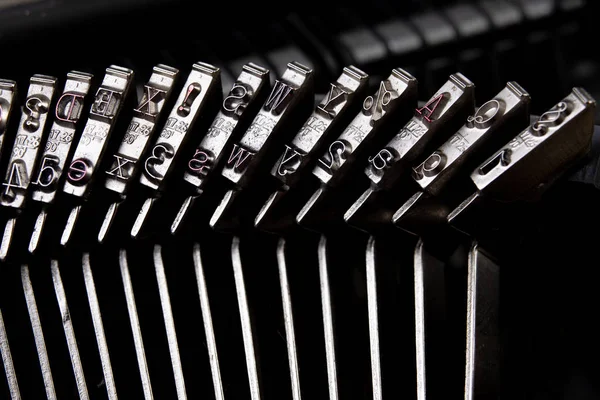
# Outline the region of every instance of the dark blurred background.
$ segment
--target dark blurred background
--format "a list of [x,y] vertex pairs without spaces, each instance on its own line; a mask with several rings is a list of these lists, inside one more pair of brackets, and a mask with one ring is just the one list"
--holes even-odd
[[101,75],[105,67],[112,63],[127,66],[146,76],[157,62],[163,62],[184,70],[195,61],[211,62],[223,68],[225,89],[229,87],[245,60],[254,60],[278,73],[284,70],[287,62],[297,60],[313,67],[317,73],[319,88],[323,92],[345,64],[355,64],[374,77],[387,76],[392,67],[403,67],[419,79],[422,100],[427,99],[453,72],[461,71],[476,84],[478,102],[482,103],[499,91],[509,79],[517,81],[533,96],[533,113],[541,113],[576,85],[584,86],[594,97],[600,97],[600,83],[596,77],[600,67],[596,53],[591,45],[597,37],[594,28],[597,7],[592,0],[499,0],[465,1],[425,0],[350,2],[340,0],[284,2],[204,2],[185,0],[107,0],[103,1],[57,0],[0,0],[0,46],[3,61],[0,67],[0,77],[24,82],[33,72],[62,76],[69,70],[78,69]]

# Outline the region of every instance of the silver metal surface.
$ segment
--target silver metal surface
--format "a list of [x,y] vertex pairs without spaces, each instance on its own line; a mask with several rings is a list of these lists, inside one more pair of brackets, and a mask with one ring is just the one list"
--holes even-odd
[[34,75],[31,79],[26,99],[22,111],[21,118],[6,171],[5,179],[2,184],[2,192],[0,196],[0,202],[2,206],[20,209],[24,207],[27,195],[41,147],[49,110],[53,101],[57,79],[53,77],[41,75]]
[[67,79],[61,97],[57,100],[54,110],[54,119],[43,150],[39,166],[36,170],[37,178],[32,184],[34,185],[31,195],[31,199],[44,203],[52,203],[59,188],[58,184],[68,159],[71,147],[74,141],[79,121],[85,105],[85,99],[90,89],[93,76],[84,72],[72,71],[67,74]]
[[232,244],[232,261],[235,283],[239,311],[245,352],[247,370],[250,389],[251,400],[261,400],[261,392],[258,373],[258,367],[255,350],[250,313],[244,279],[240,249],[240,239],[237,237],[233,237]]
[[343,117],[347,111],[357,101],[367,88],[368,75],[354,66],[345,67],[343,72],[338,78],[336,82],[330,84],[330,88],[327,94],[321,101],[296,135],[271,170],[271,174],[278,179],[287,187],[294,186],[301,175],[297,174],[298,170],[304,167],[309,160],[306,156],[330,136],[329,132],[334,130],[337,121]]
[[120,203],[121,202],[115,202],[110,205],[103,220],[100,228],[98,234],[97,239],[99,243],[103,243],[107,236],[112,225],[115,220]]
[[378,306],[377,283],[377,269],[376,260],[375,237],[371,236],[369,239],[366,250],[366,266],[368,311],[370,350],[373,396],[373,400],[382,400],[382,387],[381,362],[379,340],[379,325]]
[[446,304],[445,265],[428,253],[425,249],[423,240],[419,239],[415,247],[414,256],[414,285],[415,307],[415,328],[417,395],[417,400],[425,400],[427,392],[435,391],[440,394],[440,388],[432,385],[439,385],[438,376],[431,380],[430,370],[432,369],[432,363],[440,354],[431,354],[427,344],[438,340],[445,335],[449,336],[450,332],[435,332],[434,329],[446,330],[447,327],[445,323],[447,316]]
[[82,208],[81,204],[71,209],[68,217],[63,231],[60,238],[60,243],[63,247],[69,242],[75,229],[75,225],[77,222],[81,213]]
[[[28,251],[33,254],[37,250],[41,240],[42,234],[48,214],[47,210],[42,209],[39,214],[34,224],[33,230],[31,234],[30,241],[28,247]],[[0,253],[2,251],[0,245]]]
[[[240,128],[247,127],[246,123],[256,110],[257,102],[262,101],[269,86],[269,70],[252,63],[248,63],[242,67],[242,71],[229,93],[225,98],[217,115],[189,161],[183,179],[194,187],[197,195],[201,193],[206,184],[213,176],[219,172],[225,150],[232,140],[239,140]],[[171,227],[171,232],[175,234],[191,207],[195,196],[191,195],[185,199]]]
[[[32,200],[47,204],[52,203],[60,189],[60,180],[69,157],[72,144],[74,143],[81,115],[85,106],[85,99],[90,89],[93,76],[83,72],[73,71],[67,74],[67,79],[61,97],[57,100],[54,111],[54,120],[45,144],[39,165],[36,169],[36,177],[31,195]],[[47,216],[47,210],[43,208],[37,218],[28,248],[29,252],[33,253],[37,249]]]
[[[168,176],[173,170],[174,163],[178,153],[190,138],[195,123],[217,98],[221,100],[221,69],[206,63],[199,62],[194,64],[181,92],[178,97],[174,106],[171,111],[159,136],[154,143],[149,155],[144,161],[144,167],[140,176],[140,184],[151,189],[157,197],[164,188]],[[149,214],[140,212],[130,233],[133,238],[137,238],[147,221]],[[146,201],[144,207],[148,206]]]
[[170,355],[175,381],[178,399],[183,400],[187,399],[185,381],[183,373],[179,348],[173,316],[169,291],[164,270],[164,266],[162,258],[161,249],[160,245],[154,245],[154,263],[162,310],[168,342]]
[[10,394],[12,400],[20,400],[21,398],[19,387],[13,361],[3,318],[1,311],[0,312],[0,351],[4,367],[5,376],[6,376]]
[[51,260],[51,269],[53,284],[62,320],[62,324],[66,339],[74,375],[80,400],[88,400],[89,396],[86,382],[74,329],[60,272],[58,260]]
[[214,101],[213,94],[221,96],[221,88],[220,69],[209,64],[198,62],[193,65],[182,90],[177,99],[175,105],[171,111],[159,136],[153,144],[151,154],[144,161],[144,168],[140,177],[140,184],[156,190],[161,190],[166,177],[171,172],[171,168],[179,150],[192,133],[194,124],[209,102]]
[[89,253],[84,253],[82,259],[82,264],[84,280],[91,314],[97,343],[101,361],[105,384],[109,400],[116,400],[118,399],[111,362],[103,324],[93,276],[91,269],[90,258]]
[[0,260],[5,260],[7,257],[12,243],[13,235],[15,231],[15,227],[17,220],[16,216],[8,219],[5,225],[5,229],[4,229],[2,237],[2,241],[0,244]]
[[160,117],[166,103],[169,99],[174,85],[177,79],[179,71],[175,68],[162,64],[153,67],[153,72],[148,81],[144,86],[144,92],[134,109],[134,114],[116,153],[112,155],[113,161],[110,167],[105,171],[106,175],[105,188],[124,195],[137,171],[139,161],[150,141],[153,137],[157,122]]
[[113,161],[110,167],[105,171],[107,175],[104,187],[119,194],[119,200],[109,205],[98,235],[98,240],[101,244],[105,240],[116,217],[119,204],[123,201],[130,186],[137,174],[140,160],[155,132],[157,122],[164,108],[165,103],[169,100],[173,88],[180,72],[175,68],[161,64],[153,67],[153,72],[148,81],[144,86],[144,91],[134,109],[134,114],[124,135],[117,151],[113,156]]
[[425,333],[425,300],[423,270],[424,261],[423,258],[423,242],[419,241],[415,249],[414,272],[415,314],[415,333],[416,355],[417,387],[417,400],[426,400],[426,362],[425,354],[426,348]]
[[319,160],[312,173],[325,184],[335,186],[342,178],[347,179],[345,172],[352,163],[359,148],[364,148],[378,134],[379,128],[389,116],[393,116],[394,112],[399,111],[405,106],[416,101],[417,82],[415,78],[407,72],[401,69],[394,69],[388,78],[382,81],[377,92],[364,100],[362,110],[336,140],[330,144],[329,148]]
[[130,234],[132,238],[136,238],[142,230],[146,221],[149,215],[153,205],[157,202],[157,198],[147,198],[144,202],[132,227]]
[[346,223],[363,230],[370,231],[376,226],[389,222],[391,216],[395,210],[395,206],[384,206],[385,202],[392,196],[394,202],[398,201],[399,194],[390,195],[386,192],[405,187],[399,184],[399,180],[406,175],[412,165],[432,143],[437,143],[454,133],[474,111],[474,84],[462,74],[458,73],[450,75],[449,79],[427,102],[424,106],[416,109],[413,116],[395,136],[380,150],[373,156],[369,157],[365,173],[371,181],[370,185],[346,211],[344,217]]
[[51,369],[40,319],[36,302],[35,296],[31,282],[29,272],[29,268],[26,264],[21,267],[21,278],[27,307],[32,328],[41,371],[48,400],[57,400]]
[[242,66],[242,71],[228,95],[224,100],[221,109],[213,121],[206,135],[202,139],[189,163],[183,179],[198,188],[202,188],[205,184],[209,175],[214,171],[214,166],[218,164],[224,154],[225,149],[232,139],[237,139],[235,132],[241,119],[250,117],[246,111],[253,106],[253,102],[258,99],[262,99],[262,93],[269,87],[269,70],[252,63]]
[[121,110],[130,88],[134,73],[128,69],[113,65],[106,69],[106,73],[100,86],[97,91],[85,126],[72,157],[72,161],[67,170],[67,176],[62,190],[66,193],[78,197],[88,196],[99,163],[103,156]]
[[471,192],[468,178],[473,169],[477,165],[518,131],[528,125],[529,121],[528,107],[530,102],[530,96],[516,82],[509,82],[506,87],[493,98],[479,107],[474,114],[468,117],[465,124],[443,144],[412,169],[412,177],[424,192],[418,192],[406,201],[395,213],[392,218],[395,225],[417,235],[422,233],[424,229],[431,229],[434,224],[446,223],[447,214],[451,211],[456,199],[462,199]]
[[[449,216],[449,220],[483,196],[503,201],[527,199],[588,150],[595,103],[586,92],[578,88],[483,163],[471,174],[467,165],[493,147],[487,139],[503,137],[511,132],[497,130],[510,112],[525,117],[529,95],[512,81],[494,98],[472,113],[473,85],[459,73],[452,77],[380,152],[371,157],[365,173],[371,180],[371,191],[392,189],[401,174],[407,179],[412,167],[413,179],[422,189],[406,203],[405,213],[437,196],[443,199],[460,173],[479,191]],[[219,172],[234,189],[227,192],[210,222],[214,227],[237,193],[256,189],[250,178],[267,146],[276,151],[277,163],[268,166],[282,192],[295,185],[310,153],[323,142],[337,117],[347,110],[365,84],[366,76],[345,70],[292,141],[283,147],[268,146],[286,127],[286,114],[312,72],[292,63],[271,94],[247,131],[234,140],[234,129],[259,88],[263,87],[268,72],[252,65],[246,68],[221,105],[221,110],[188,163],[184,179],[202,192],[207,174]],[[497,389],[499,340],[499,266],[475,243],[469,256],[468,306],[467,311],[465,398],[471,400]],[[191,121],[182,133],[175,128],[180,121],[202,115],[201,108],[209,102],[206,86],[217,85],[220,70],[199,65],[202,85],[190,77],[171,114],[179,119],[169,122],[155,141],[143,127],[136,138],[124,139],[107,173],[106,188],[122,195],[133,173],[125,175],[126,168],[136,166],[150,140],[160,152],[150,151],[140,181],[152,191],[159,192],[174,164],[175,154],[185,151],[184,137],[192,134]],[[416,92],[415,79],[396,69],[375,94],[364,99],[362,110],[324,152],[313,172],[321,185],[297,217],[299,223],[321,198],[356,177],[349,173],[355,156],[378,132],[386,117],[401,109],[392,107],[395,101],[409,102]],[[430,378],[430,294],[446,295],[442,286],[431,285],[430,278],[440,283],[448,270],[428,258],[422,239],[414,250],[414,282],[416,335],[417,399],[424,400],[436,380]],[[51,203],[57,191],[48,189],[64,168],[90,78],[83,76],[79,82],[70,74],[64,94],[55,110],[58,133],[48,138],[58,142],[55,150],[45,149],[32,197],[43,203]],[[384,307],[377,297],[386,290],[378,270],[375,235],[370,237],[366,250],[366,287],[372,399],[382,400],[386,349]],[[344,373],[343,353],[336,351],[336,339],[346,333],[341,323],[336,329],[334,318],[339,311],[334,308],[339,282],[328,280],[335,270],[325,234],[318,245],[319,276],[329,399],[338,399],[338,372]],[[248,266],[237,235],[232,242],[231,253],[237,304],[242,330],[247,371],[251,400],[262,398],[255,326],[251,314],[253,302]],[[303,315],[294,316],[289,276],[292,259],[286,259],[286,239],[281,238],[276,252],[285,334],[287,360],[290,370],[291,398],[300,400],[304,383],[300,381],[299,361],[304,361],[296,344]],[[167,279],[160,246],[155,246],[153,256],[162,314],[178,399],[187,399],[181,355],[185,356],[184,341],[180,350]],[[212,312],[205,274],[210,266],[204,262],[199,244],[193,250],[194,269],[215,396],[217,400],[224,400],[228,389],[223,385],[218,351]],[[120,270],[133,340],[145,399],[154,398],[146,350],[144,345],[126,251],[119,253]],[[86,252],[82,260],[83,275],[107,391],[110,400],[118,396],[89,256]],[[79,397],[86,400],[89,396],[75,333],[57,261],[52,261],[51,272]],[[27,265],[21,267],[21,278],[47,398],[56,398],[48,354]],[[147,87],[127,135],[131,135],[133,123],[155,123],[167,95]],[[112,96],[99,89],[87,127],[113,126],[117,107]],[[0,313],[0,346],[11,398],[21,398],[4,324]],[[446,122],[463,112],[469,114],[464,125],[432,153],[422,151],[435,140]],[[64,190],[75,197],[86,198],[91,180],[79,192],[78,177],[94,172],[72,164],[66,170],[72,175]],[[147,197],[130,234],[135,237],[154,210],[158,197]],[[72,207],[60,240],[63,245],[71,239],[83,206]],[[6,257],[17,219],[8,218],[0,248],[0,259]],[[44,208],[38,216],[29,248],[36,248],[49,208]],[[107,136],[89,139],[95,150],[93,163],[100,163]],[[100,235],[105,236],[117,212],[119,202],[110,205]],[[13,184],[22,178],[9,166],[5,191],[16,190]],[[0,140],[4,113],[2,81],[0,81]],[[60,159],[54,164],[44,160],[55,152]],[[19,126],[36,126],[35,118],[25,112],[30,121]],[[415,221],[424,225],[427,215],[421,214]],[[192,202],[188,197],[181,208],[188,210]],[[60,138],[63,132],[72,132],[70,140]],[[214,167],[219,161],[226,165],[222,171]],[[149,79],[158,85],[158,72]],[[126,86],[132,76],[123,74]],[[155,390],[162,386],[155,377]],[[397,214],[395,223],[407,214]],[[77,192],[66,191],[68,184]],[[10,163],[17,162],[13,152]],[[186,214],[180,210],[179,221]],[[261,212],[256,222],[266,215]]]
[[171,224],[170,229],[171,234],[175,234],[178,232],[191,209],[194,203],[195,198],[196,197],[192,195],[185,198]]
[[461,73],[451,74],[449,79],[428,101],[423,107],[416,109],[415,114],[407,124],[389,141],[387,145],[375,155],[369,158],[370,165],[364,170],[369,179],[380,188],[390,188],[404,172],[420,155],[425,147],[434,139],[443,136],[442,132],[450,134],[455,132],[445,132],[454,118],[454,125],[461,126],[464,120],[459,117],[457,122],[455,116],[472,115],[474,108],[474,84]]
[[318,249],[319,272],[321,297],[325,344],[326,360],[329,394],[329,400],[339,400],[338,389],[337,368],[336,355],[335,336],[329,279],[327,253],[327,240],[325,235],[322,235],[319,242]]
[[129,318],[133,336],[138,364],[145,400],[150,400],[154,399],[143,340],[140,325],[134,293],[128,266],[126,250],[122,249],[119,253],[119,262],[127,306]]
[[405,71],[400,69],[393,69],[389,77],[380,82],[378,91],[372,95],[366,97],[362,105],[362,109],[336,140],[332,142],[326,152],[319,159],[312,173],[321,181],[321,187],[315,191],[296,216],[296,222],[305,227],[314,228],[323,222],[324,215],[329,215],[331,219],[335,219],[331,211],[333,207],[339,208],[340,192],[330,191],[330,187],[340,187],[354,178],[352,172],[363,159],[372,144],[382,140],[378,137],[391,131],[394,122],[403,123],[407,113],[407,107],[411,108],[416,104],[417,88],[417,80]]
[[249,127],[238,142],[234,143],[230,154],[222,170],[221,175],[236,186],[225,194],[221,203],[212,216],[209,223],[212,228],[218,230],[232,230],[237,227],[235,223],[231,224],[231,219],[237,219],[238,214],[244,210],[244,195],[240,195],[243,188],[249,186],[258,171],[270,160],[275,145],[290,134],[285,130],[290,128],[289,123],[298,117],[298,113],[310,101],[309,96],[313,96],[313,70],[297,62],[288,63],[286,70],[280,79],[276,81],[274,87],[258,113]]
[[481,215],[476,210],[491,200],[504,203],[539,199],[540,195],[556,181],[571,166],[587,154],[590,148],[594,126],[595,100],[582,88],[573,88],[572,92],[524,130],[502,147],[472,172],[470,177],[477,190],[448,214],[448,222],[459,230],[470,234]]
[[469,253],[468,266],[467,319],[466,361],[465,376],[465,400],[475,400],[481,398],[500,398],[500,332],[499,327],[500,305],[500,282],[499,278],[500,270],[499,265],[482,250],[477,242],[474,242]]
[[17,94],[17,85],[15,81],[3,79],[0,79],[0,155],[4,155],[4,146],[6,130],[12,113],[15,95]]
[[354,66],[345,67],[342,73],[334,83],[330,83],[330,89],[326,94],[289,144],[285,144],[285,149],[271,170],[271,175],[279,181],[281,186],[278,192],[272,194],[255,219],[255,225],[268,224],[270,218],[279,219],[277,214],[273,213],[272,207],[279,205],[284,193],[297,186],[300,180],[309,172],[308,167],[312,166],[313,159],[322,151],[322,147],[331,139],[332,134],[337,134],[343,128],[349,113],[362,98],[367,88],[368,75]]
[[211,372],[216,400],[224,400],[224,393],[220,370],[219,360],[212,319],[210,304],[206,282],[204,274],[204,268],[202,263],[200,245],[195,243],[193,253],[194,263],[199,295],[204,329],[209,357]]
[[[0,195],[0,205],[20,210],[24,208],[30,186],[37,163],[45,130],[49,110],[53,101],[57,79],[53,77],[42,75],[34,75],[30,80],[30,84],[24,106],[22,110],[22,114],[8,164]],[[5,227],[0,248],[0,260],[6,259],[13,240],[13,235],[17,220],[13,217],[8,220]]]
[[277,251],[277,259],[281,292],[283,312],[286,336],[287,352],[290,371],[290,377],[292,392],[292,400],[301,400],[301,390],[299,374],[297,347],[296,346],[294,322],[291,296],[288,278],[286,256],[286,240],[282,238],[278,240]]
[[259,112],[248,129],[238,143],[234,144],[231,152],[222,172],[223,177],[241,186],[245,186],[250,176],[257,167],[256,162],[267,149],[273,140],[274,132],[279,131],[286,121],[286,117],[291,114],[295,104],[305,95],[308,90],[312,91],[313,70],[297,62],[288,63],[286,70],[279,80],[277,80],[270,94]]
[[534,190],[539,190],[546,182],[553,181],[554,176],[567,165],[584,155],[590,148],[594,124],[595,101],[583,88],[574,88],[570,94],[544,114],[529,127],[524,130],[481,165],[471,174],[471,178],[479,190],[501,201],[510,201],[523,198]]
[[469,116],[465,124],[441,146],[424,160],[421,164],[413,168],[413,178],[424,190],[433,195],[437,195],[458,172],[460,168],[473,159],[482,158],[481,153],[490,153],[490,147],[494,144],[499,144],[514,134],[515,123],[509,124],[511,117],[517,119],[520,125],[526,125],[529,120],[528,108],[530,101],[530,96],[524,89],[515,82],[509,82],[506,87],[502,90],[492,99],[480,106],[473,115]]
[[[125,100],[129,92],[133,78],[133,71],[117,66],[107,68],[102,84],[96,93],[95,100],[91,107],[87,121],[72,158],[72,161],[67,171],[67,175],[63,189],[64,193],[86,200],[91,192],[96,173],[108,145],[109,140]],[[80,205],[76,205],[70,214],[61,237],[61,245],[65,247],[71,238],[80,215]]]

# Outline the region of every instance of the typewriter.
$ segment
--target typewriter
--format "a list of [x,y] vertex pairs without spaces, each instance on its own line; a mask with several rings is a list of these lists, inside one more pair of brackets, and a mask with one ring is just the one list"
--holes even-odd
[[359,4],[337,1],[206,3],[158,0],[146,1],[0,0],[0,38],[3,60],[0,70],[0,373],[0,399],[249,399],[253,400],[348,399],[599,399],[600,395],[596,317],[598,300],[596,259],[599,193],[600,122],[600,61],[595,55],[597,5],[591,0],[376,1]]

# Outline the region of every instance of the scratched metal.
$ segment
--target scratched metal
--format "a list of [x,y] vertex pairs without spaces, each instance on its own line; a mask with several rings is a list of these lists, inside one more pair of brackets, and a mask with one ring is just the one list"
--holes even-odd
[[48,216],[48,210],[42,209],[38,215],[33,226],[33,231],[31,232],[31,236],[29,240],[29,244],[26,250],[33,254],[37,249],[40,243],[40,239],[42,238],[42,234],[44,227],[46,223],[46,219]]
[[7,258],[12,242],[16,224],[18,219],[15,217],[11,217],[6,221],[5,228],[2,235],[2,240],[0,244],[0,260],[4,260]]
[[373,390],[373,400],[382,400],[382,385],[381,364],[379,334],[379,320],[377,286],[377,271],[375,247],[375,237],[371,236],[367,245],[366,254],[367,297],[368,305],[369,334],[371,361],[372,384]]
[[5,374],[9,388],[11,400],[20,400],[21,398],[19,387],[10,348],[3,318],[1,311],[0,312],[0,351],[4,367]]
[[326,364],[328,381],[329,395],[329,400],[338,400],[339,396],[337,370],[335,339],[330,285],[329,278],[327,254],[327,240],[325,235],[322,235],[318,246],[319,275],[320,277],[320,290],[322,306],[323,321],[326,355]]
[[48,214],[47,210],[42,209],[39,214],[34,224],[33,230],[31,234],[30,241],[28,247],[28,251],[33,254],[37,250],[38,246],[39,246],[46,220],[47,220]]
[[45,341],[37,306],[35,296],[29,274],[29,268],[26,264],[21,267],[21,277],[25,298],[35,342],[46,393],[48,400],[57,400],[55,388]]
[[164,268],[160,245],[154,246],[154,263],[162,310],[168,342],[173,372],[175,380],[177,395],[178,400],[186,400],[187,396],[179,348],[171,304],[170,296]]
[[109,206],[98,233],[97,239],[99,243],[103,243],[107,237],[110,229],[112,227],[116,217],[119,206],[122,202],[114,202]]
[[91,268],[89,253],[84,253],[82,259],[83,274],[90,311],[91,312],[93,325],[101,361],[105,384],[109,400],[116,400],[118,399],[113,372],[101,314],[94,280]]
[[57,78],[41,75],[34,75],[30,80],[30,84],[26,99],[22,110],[22,114],[10,157],[0,197],[0,202],[2,206],[20,209],[24,207],[38,157],[41,150],[48,114],[54,97]]
[[299,375],[298,358],[298,353],[296,343],[293,310],[288,277],[286,257],[286,240],[282,238],[278,241],[277,250],[277,260],[282,300],[286,337],[287,351],[290,372],[292,395],[292,400],[301,400],[301,388]]
[[85,99],[90,89],[93,76],[84,72],[72,71],[67,74],[67,79],[61,96],[57,101],[54,111],[54,119],[44,147],[36,174],[37,178],[32,184],[34,185],[31,196],[34,201],[45,203],[53,202],[59,187],[59,182],[67,162],[71,147],[74,142],[77,129],[85,104]]
[[201,254],[200,248],[200,244],[194,244],[193,254],[194,263],[203,322],[209,357],[211,372],[216,400],[223,400],[225,399],[221,375],[219,361],[210,305]]
[[51,264],[51,273],[55,292],[61,315],[63,328],[65,335],[72,365],[80,400],[88,400],[89,396],[79,351],[74,329],[61,276],[58,261],[52,259]]
[[84,197],[89,194],[99,163],[103,156],[119,115],[130,89],[134,73],[128,69],[113,65],[106,69],[106,73],[101,84],[97,91],[86,123],[73,155],[71,163],[67,169],[67,176],[63,188],[65,193],[78,197]]
[[153,207],[157,202],[157,198],[152,197],[146,199],[142,205],[140,209],[137,217],[133,225],[130,233],[132,238],[135,238],[141,231]]
[[232,241],[232,261],[236,291],[242,331],[250,391],[251,400],[261,400],[261,390],[259,380],[258,364],[255,352],[255,346],[249,306],[248,303],[240,250],[240,238],[234,237]]
[[127,253],[123,248],[119,254],[119,261],[121,273],[127,306],[129,318],[133,336],[138,364],[145,400],[153,400],[153,394],[144,345],[142,336],[133,287],[131,280],[127,259]]
[[78,205],[73,207],[70,212],[67,219],[65,226],[60,238],[60,243],[63,247],[68,243],[75,229],[75,226],[78,220],[82,210],[82,205]]
[[222,96],[221,89],[221,73],[220,69],[209,64],[199,62],[192,65],[192,69],[185,83],[182,91],[179,95],[173,108],[170,112],[162,130],[159,136],[153,144],[149,155],[144,161],[144,168],[139,180],[141,184],[155,190],[162,190],[166,178],[172,171],[172,167],[179,151],[192,134],[194,125],[205,108],[218,97]]
[[12,113],[15,96],[17,92],[17,85],[15,81],[3,79],[0,79],[0,155],[4,155],[4,146],[6,130]]

